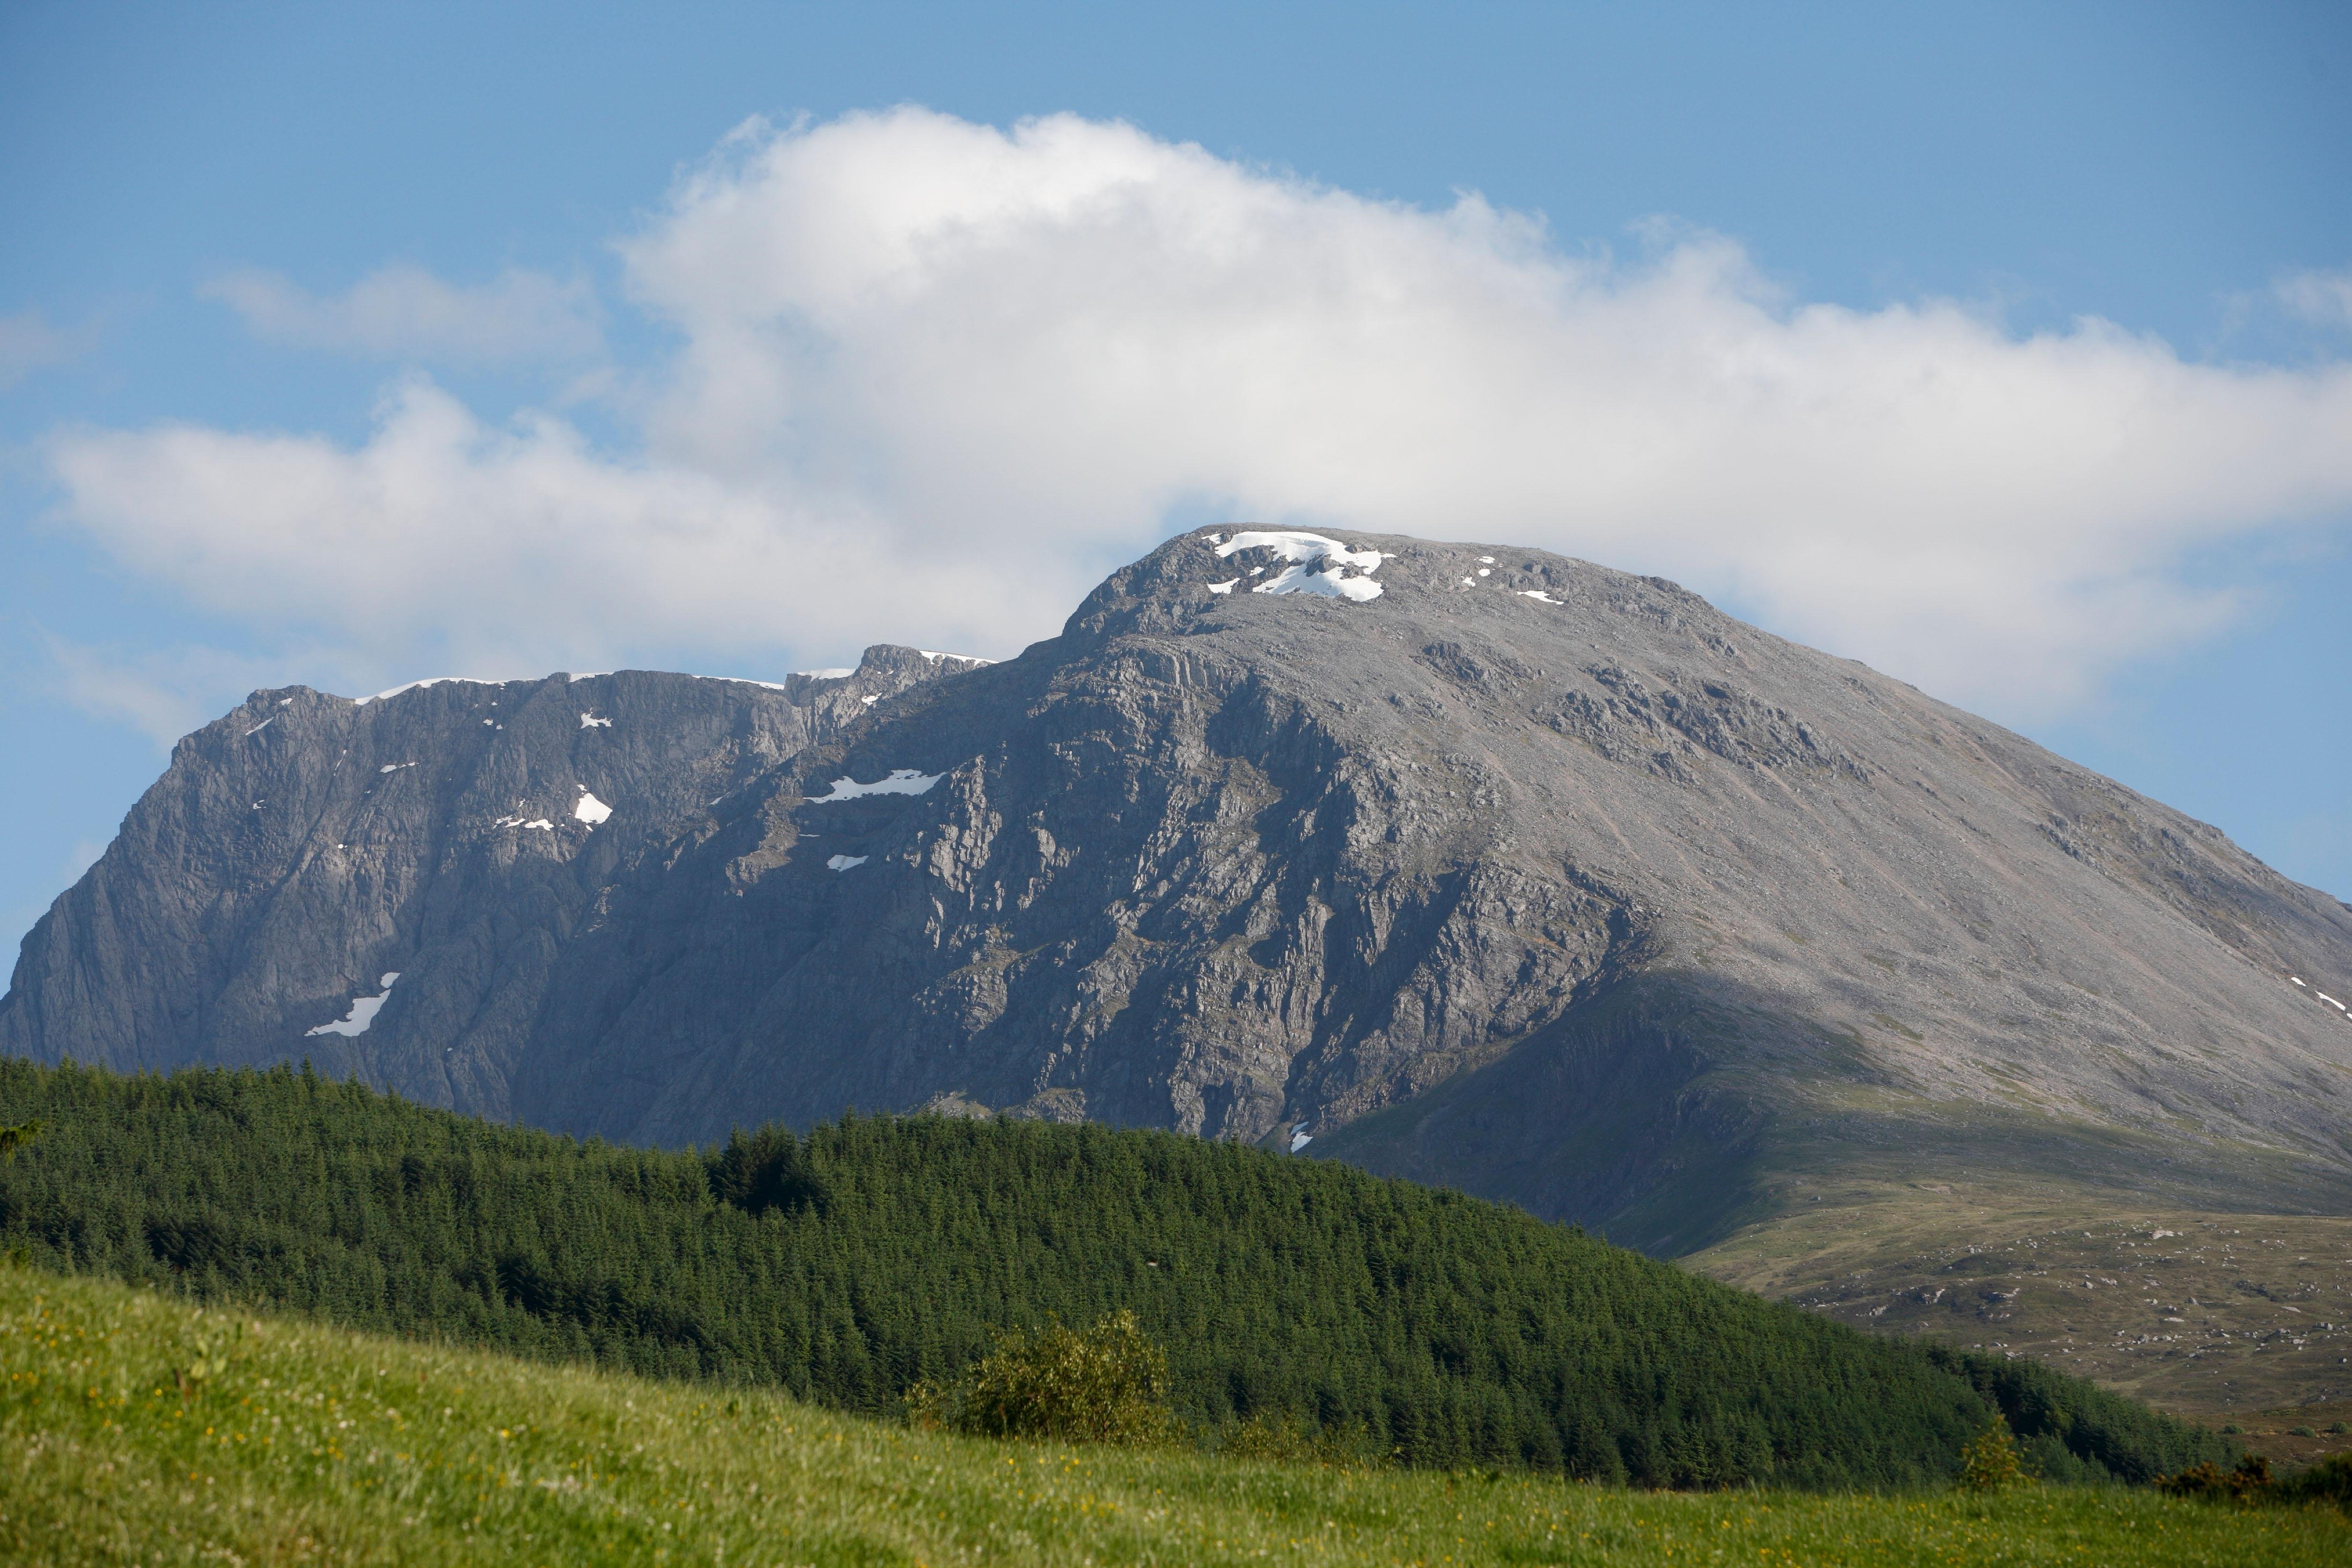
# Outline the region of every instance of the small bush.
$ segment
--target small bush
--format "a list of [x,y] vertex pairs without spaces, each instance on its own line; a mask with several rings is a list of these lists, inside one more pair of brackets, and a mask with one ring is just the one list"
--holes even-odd
[[1387,1467],[1397,1462],[1395,1453],[1383,1450],[1369,1428],[1360,1422],[1338,1427],[1309,1428],[1292,1412],[1276,1415],[1261,1413],[1226,1430],[1216,1442],[1216,1451],[1228,1457],[1318,1465],[1330,1468],[1364,1469]]
[[2330,1503],[2352,1514],[2352,1454],[2338,1453],[2323,1458],[2300,1474],[2280,1483],[2278,1490],[2282,1500],[2304,1503]]
[[1983,1493],[1997,1492],[2020,1485],[2031,1479],[2016,1439],[2005,1417],[1997,1412],[1983,1431],[1961,1449],[1960,1485],[1969,1490]]
[[2312,1437],[2317,1436],[2313,1428],[2307,1426],[2300,1426],[2290,1428],[2290,1435],[2301,1437]]
[[2352,1426],[2343,1421],[2337,1421],[2326,1426],[2326,1431],[2328,1435],[2344,1435],[2352,1431]]
[[2168,1495],[2213,1501],[2226,1500],[2250,1504],[2270,1500],[2277,1487],[2265,1457],[2250,1454],[2242,1458],[2232,1470],[2224,1471],[2210,1460],[2157,1482],[2158,1489]]
[[2244,1435],[2244,1429],[2241,1425],[2231,1423],[2223,1426],[2221,1429],[2224,1436],[2241,1436]]
[[1166,1443],[1176,1435],[1176,1424],[1170,1407],[1166,1354],[1142,1334],[1131,1311],[1108,1313],[1083,1333],[1054,1322],[1034,1335],[1020,1329],[999,1331],[994,1350],[952,1381],[919,1383],[906,1396],[907,1412],[914,1424],[980,1435],[1138,1445]]

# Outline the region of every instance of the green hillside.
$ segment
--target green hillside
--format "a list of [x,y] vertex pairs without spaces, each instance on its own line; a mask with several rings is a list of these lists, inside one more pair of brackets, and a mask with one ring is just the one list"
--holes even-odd
[[1526,1467],[1645,1485],[1892,1488],[1940,1480],[1997,1402],[2053,1479],[2147,1478],[2222,1452],[2222,1440],[2029,1363],[1969,1358],[1877,1338],[1718,1285],[1514,1210],[1319,1163],[1159,1133],[929,1118],[846,1120],[798,1139],[773,1131],[707,1154],[622,1148],[463,1119],[307,1074],[193,1071],[162,1079],[0,1062],[0,1124],[38,1118],[47,1130],[0,1173],[0,1241],[51,1268],[110,1274],[201,1297],[279,1304],[344,1322],[648,1373],[782,1389],[838,1410],[887,1415],[911,1382],[956,1371],[985,1349],[991,1325],[1086,1321],[1124,1306],[1169,1350],[1180,1413],[1204,1430],[1264,1412],[1367,1433],[1415,1465]]
[[1122,1450],[960,1438],[824,1412],[772,1391],[725,1392],[361,1333],[297,1319],[205,1310],[135,1288],[0,1265],[0,1561],[33,1568],[97,1565],[615,1564],[798,1565],[1292,1563],[1303,1568],[1456,1564],[1758,1563],[1818,1564],[2336,1564],[2352,1558],[2352,1526],[2335,1510],[2234,1508],[2165,1499],[2151,1489],[2035,1488],[1997,1496],[1639,1492],[1529,1474],[1328,1469],[1233,1460],[1188,1449]]

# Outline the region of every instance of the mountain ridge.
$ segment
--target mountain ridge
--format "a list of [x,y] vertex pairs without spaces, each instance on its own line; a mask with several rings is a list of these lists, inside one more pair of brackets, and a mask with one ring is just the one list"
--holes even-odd
[[[2352,991],[2352,907],[2290,882],[2205,826],[1885,676],[1744,626],[1674,584],[1532,551],[1394,537],[1215,531],[1181,534],[1097,586],[1057,636],[992,667],[883,673],[823,711],[769,691],[702,716],[703,749],[649,742],[612,820],[578,832],[577,869],[516,884],[552,911],[467,915],[530,937],[472,939],[470,964],[520,980],[446,986],[475,1018],[478,1085],[433,1078],[431,1050],[457,1055],[430,971],[404,970],[372,1034],[335,1060],[428,1100],[630,1141],[709,1142],[733,1125],[946,1102],[1268,1142],[1510,1199],[1661,1252],[1689,1252],[1804,1201],[1822,1171],[1950,1173],[1984,1159],[2080,1191],[2340,1214],[2352,1205],[2352,1023],[2314,997]],[[51,1058],[79,1050],[69,1016],[103,974],[110,903],[78,887],[89,912],[37,929],[0,1015],[0,1049]],[[473,709],[437,688],[388,700],[445,738]],[[474,882],[416,874],[419,910],[464,905]],[[562,734],[572,752],[670,721],[651,706],[619,729]],[[569,755],[544,780],[593,784]]]

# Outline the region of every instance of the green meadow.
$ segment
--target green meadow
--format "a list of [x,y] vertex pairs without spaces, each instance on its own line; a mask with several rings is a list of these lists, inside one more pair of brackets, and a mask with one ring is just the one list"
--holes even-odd
[[0,1274],[0,1557],[20,1564],[1017,1564],[1920,1563],[2340,1564],[2352,1559],[2352,1521],[2329,1508],[2243,1510],[2167,1499],[2144,1487],[2029,1487],[1987,1498],[1942,1489],[1874,1495],[1633,1490],[1523,1472],[1339,1468],[1235,1459],[1192,1448],[1118,1449],[958,1437],[822,1410],[782,1394],[564,1366],[188,1301],[140,1287],[8,1265]]

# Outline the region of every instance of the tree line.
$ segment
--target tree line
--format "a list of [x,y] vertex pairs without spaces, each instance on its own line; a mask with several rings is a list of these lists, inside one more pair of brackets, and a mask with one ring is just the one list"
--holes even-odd
[[0,1169],[0,1242],[54,1269],[107,1274],[194,1296],[270,1303],[346,1323],[660,1375],[767,1384],[846,1411],[888,1415],[916,1384],[950,1378],[988,1352],[996,1331],[1091,1323],[1122,1310],[1165,1352],[1177,1414],[1205,1430],[1266,1419],[1360,1433],[1413,1464],[1538,1468],[1636,1485],[1885,1488],[1939,1481],[1998,1408],[2053,1479],[2146,1480],[2234,1452],[2223,1440],[2053,1369],[1865,1335],[1500,1205],[1318,1162],[1160,1132],[1003,1121],[848,1116],[800,1135],[772,1126],[709,1150],[645,1150],[465,1118],[303,1070],[189,1069],[166,1077],[0,1060],[0,1123],[38,1121],[40,1131]]

